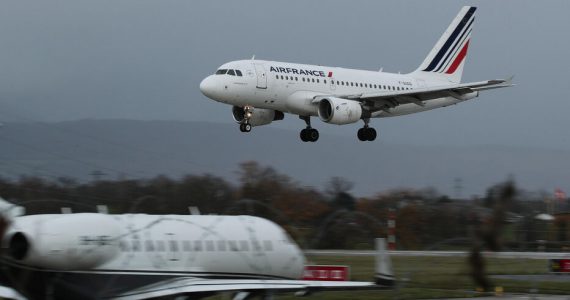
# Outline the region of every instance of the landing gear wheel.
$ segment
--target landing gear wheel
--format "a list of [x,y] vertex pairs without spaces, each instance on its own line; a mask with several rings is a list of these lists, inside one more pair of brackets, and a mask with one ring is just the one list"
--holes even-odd
[[310,118],[309,116],[299,116],[300,119],[304,120],[307,126],[305,129],[301,130],[300,135],[301,140],[304,142],[316,142],[319,138],[319,134],[318,130],[314,129],[311,127]]
[[314,129],[309,129],[308,132],[308,137],[309,141],[314,142],[316,142],[319,138],[319,134],[318,130]]
[[303,142],[314,142],[318,140],[319,138],[319,132],[315,129],[311,128],[307,128],[300,131],[300,137]]
[[373,141],[376,139],[377,135],[377,133],[375,129],[374,128],[364,127],[362,128],[360,128],[357,133],[357,136],[360,141]]
[[360,141],[365,141],[367,140],[365,134],[365,128],[360,128],[357,133],[357,136]]
[[368,128],[367,139],[369,141],[374,141],[376,139],[377,135],[377,133],[375,129],[373,128]]
[[240,124],[240,131],[243,132],[250,132],[252,128],[252,126],[248,123],[244,123]]
[[308,130],[306,129],[304,129],[300,131],[300,137],[303,142],[307,142],[309,141],[307,137],[308,136],[307,132]]

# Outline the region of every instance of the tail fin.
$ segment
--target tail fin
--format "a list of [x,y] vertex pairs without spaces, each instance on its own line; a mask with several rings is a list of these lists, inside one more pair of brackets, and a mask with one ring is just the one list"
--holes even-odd
[[423,78],[448,81],[458,84],[461,80],[465,59],[469,44],[475,16],[476,7],[464,6],[440,38],[431,51],[417,70],[413,72],[413,75]]
[[387,252],[385,239],[381,238],[376,238],[376,252],[375,279],[375,283],[382,286],[393,287],[395,284],[395,280],[394,275],[392,270],[392,266],[390,258]]

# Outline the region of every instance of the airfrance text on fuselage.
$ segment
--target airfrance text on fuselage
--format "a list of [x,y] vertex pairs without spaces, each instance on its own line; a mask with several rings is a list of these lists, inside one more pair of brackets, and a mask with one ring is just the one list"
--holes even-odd
[[308,75],[322,77],[326,77],[326,75],[324,71],[314,70],[306,70],[293,68],[275,67],[271,66],[270,68],[270,72],[283,73],[301,75]]

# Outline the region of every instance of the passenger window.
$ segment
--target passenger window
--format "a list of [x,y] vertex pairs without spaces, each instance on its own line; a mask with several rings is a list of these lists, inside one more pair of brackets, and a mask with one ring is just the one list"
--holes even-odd
[[206,251],[215,251],[214,246],[214,242],[211,240],[207,240],[206,243]]
[[326,80],[324,80],[324,84],[326,84]]
[[314,84],[315,80],[313,77],[311,80]]
[[302,81],[305,82],[305,78],[302,78]]
[[284,80],[284,76],[282,75],[281,74],[281,79]]
[[218,241],[217,242],[217,247],[218,251],[226,251],[226,245],[225,240],[220,240]]
[[295,81],[298,81],[298,77],[295,77]]
[[229,246],[229,250],[232,251],[239,251],[239,249],[237,247],[237,242],[232,240],[228,241]]
[[139,240],[133,240],[132,243],[132,248],[133,252],[139,252],[141,248],[141,244]]
[[228,70],[227,74],[233,76],[235,76],[235,74],[234,70],[230,69],[231,70]]
[[171,240],[170,242],[169,240],[170,251],[173,252],[178,252],[179,249],[177,241],[173,240]]
[[241,71],[239,70],[235,70],[237,76],[242,77],[243,76]]
[[221,69],[217,70],[215,74],[217,75],[221,75],[226,74],[227,70],[228,69]]
[[279,75],[276,75],[276,79],[279,79]]
[[243,251],[249,251],[249,246],[248,241],[244,240],[240,241],[240,250]]
[[162,252],[166,251],[165,250],[165,246],[164,241],[160,240],[158,241],[157,242],[157,248],[156,246],[157,251]]
[[263,242],[264,246],[264,250],[267,251],[273,251],[273,246],[272,241],[268,240],[266,240]]
[[188,252],[192,251],[191,250],[191,244],[189,240],[185,240],[184,242],[183,240],[183,251]]
[[261,245],[260,244],[257,240],[253,240],[252,242],[252,246],[255,251],[262,251]]
[[154,251],[154,246],[153,241],[149,240],[148,239],[145,243],[146,248],[145,246],[147,252],[154,252],[155,250]]
[[194,251],[198,252],[202,251],[202,242],[201,240],[197,240],[195,241],[194,242]]
[[363,85],[364,84],[360,83],[360,87],[363,87]]
[[123,241],[122,240],[119,244],[120,249],[124,252],[128,252],[129,250],[129,246],[127,242]]

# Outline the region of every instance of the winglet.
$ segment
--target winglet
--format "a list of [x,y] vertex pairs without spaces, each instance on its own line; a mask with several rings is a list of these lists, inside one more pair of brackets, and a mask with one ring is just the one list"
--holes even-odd
[[391,261],[386,248],[386,242],[384,238],[376,238],[376,248],[377,254],[376,254],[375,277],[375,284],[379,285],[391,287],[395,285],[395,279],[393,274]]

